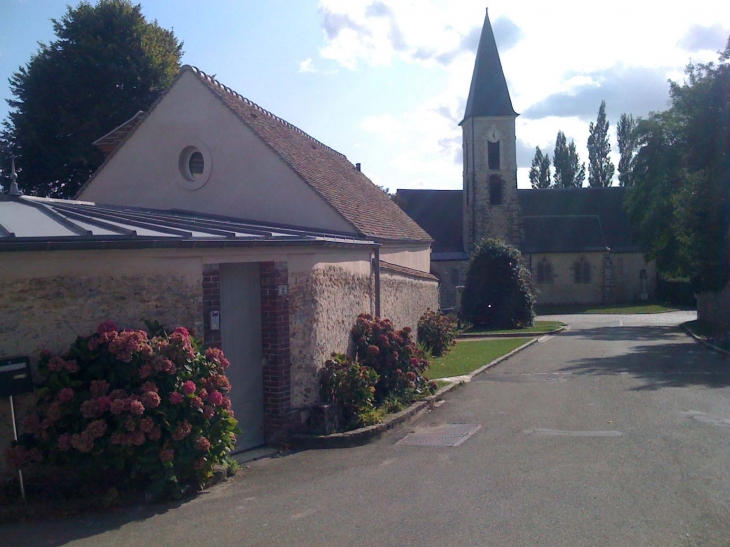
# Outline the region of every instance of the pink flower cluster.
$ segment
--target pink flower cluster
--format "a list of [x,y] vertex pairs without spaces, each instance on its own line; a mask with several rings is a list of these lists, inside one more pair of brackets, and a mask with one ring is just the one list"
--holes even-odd
[[219,348],[208,348],[205,355],[206,359],[220,367],[221,371],[226,369],[230,366],[230,362],[226,359],[221,349]]
[[78,372],[79,368],[75,360],[65,360],[58,356],[54,356],[49,359],[47,366],[49,371],[54,372],[60,372],[65,371],[70,373],[74,373]]

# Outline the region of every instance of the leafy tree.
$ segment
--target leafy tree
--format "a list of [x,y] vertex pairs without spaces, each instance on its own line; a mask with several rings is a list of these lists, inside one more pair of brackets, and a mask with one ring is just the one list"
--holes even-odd
[[551,164],[549,155],[543,154],[539,147],[536,147],[535,155],[532,161],[532,165],[529,173],[529,177],[533,189],[542,188],[549,188],[551,184],[550,166]]
[[491,328],[518,328],[532,326],[534,317],[535,292],[531,282],[531,276],[521,257],[519,250],[498,239],[488,239],[481,242],[472,255],[468,267],[460,313],[462,317],[476,326]]
[[554,176],[554,187],[563,188],[578,187],[582,187],[585,177],[585,165],[581,163],[573,138],[568,145],[565,134],[560,130],[557,135],[553,160],[553,164],[555,169]]
[[730,220],[730,39],[717,64],[688,65],[684,84],[671,83],[670,91],[671,107],[667,111],[653,114],[638,123],[637,130],[638,149],[631,172],[633,182],[626,201],[628,214],[637,227],[642,241],[649,250],[649,258],[656,258],[660,271],[670,276],[690,276],[696,291],[717,290],[725,286],[730,276],[730,260],[728,256]]
[[620,186],[631,186],[631,164],[638,145],[636,131],[638,120],[632,116],[625,113],[621,115],[617,128],[617,138],[620,155],[620,159],[618,167],[618,176]]
[[[138,110],[146,110],[173,80],[179,69],[183,45],[172,32],[161,28],[156,22],[148,22],[141,12],[141,5],[133,5],[130,0],[100,0],[95,6],[83,1],[75,8],[69,6],[61,20],[52,20],[57,39],[49,45],[42,44],[25,67],[21,67],[9,80],[14,99],[7,100],[12,109],[4,125],[3,139],[12,153],[19,159],[15,163],[22,172],[18,182],[24,191],[29,194],[65,197],[73,196],[104,159],[102,154],[91,143],[133,116]],[[4,157],[1,164],[10,163]]]
[[609,123],[606,118],[605,109],[605,101],[602,101],[599,109],[596,123],[591,122],[589,129],[589,136],[587,145],[589,157],[589,183],[591,187],[606,187],[611,186],[615,168],[609,156],[611,148],[608,136]]

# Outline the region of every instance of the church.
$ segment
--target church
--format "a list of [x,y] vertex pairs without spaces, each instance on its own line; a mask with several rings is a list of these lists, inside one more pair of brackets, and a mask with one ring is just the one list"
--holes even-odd
[[453,309],[456,305],[456,288],[464,282],[470,254],[483,238],[501,238],[518,248],[531,272],[540,304],[608,304],[650,300],[656,295],[656,264],[647,261],[633,233],[623,207],[625,188],[518,189],[515,122],[518,115],[513,108],[491,24],[487,13],[481,35],[464,116],[460,124],[463,137],[463,190],[397,190],[398,203],[433,239],[430,272],[439,278],[441,309]]

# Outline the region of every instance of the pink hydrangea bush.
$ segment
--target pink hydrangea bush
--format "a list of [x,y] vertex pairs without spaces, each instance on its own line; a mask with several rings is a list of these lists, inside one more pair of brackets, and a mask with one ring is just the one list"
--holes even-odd
[[430,365],[424,354],[418,347],[412,336],[412,331],[408,326],[396,331],[390,319],[373,317],[369,314],[360,314],[351,330],[351,334],[355,347],[356,358],[362,365],[372,368],[379,376],[375,394],[377,402],[387,398],[396,399],[407,404],[418,398],[436,391],[436,382],[430,382],[424,374]]
[[231,386],[224,372],[229,363],[220,349],[212,348],[203,351],[187,329],[181,327],[168,334],[160,329],[154,337],[142,330],[120,330],[113,322],[103,322],[94,335],[78,338],[66,354],[59,356],[43,351],[38,369],[44,378],[35,410],[24,419],[22,437],[8,452],[8,462],[16,468],[38,465],[60,470],[73,469],[89,480],[105,480],[112,476],[124,481],[141,483],[154,495],[179,494],[191,487],[200,487],[210,478],[215,464],[232,465],[230,454],[238,431],[229,396]]
[[320,397],[322,402],[335,405],[338,410],[338,422],[342,429],[352,429],[378,423],[386,413],[402,410],[405,405],[437,391],[437,384],[424,375],[430,364],[412,337],[410,327],[396,330],[389,319],[375,318],[368,314],[360,314],[351,330],[354,352],[353,356],[334,353],[325,363],[320,372]]

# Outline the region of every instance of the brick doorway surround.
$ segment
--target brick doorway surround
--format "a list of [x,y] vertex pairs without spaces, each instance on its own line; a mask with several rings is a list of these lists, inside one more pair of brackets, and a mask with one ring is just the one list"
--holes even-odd
[[[262,346],[264,360],[263,371],[264,406],[264,433],[267,441],[284,432],[291,399],[289,328],[289,306],[288,291],[279,289],[288,286],[288,266],[286,261],[259,262],[260,271]],[[208,346],[221,347],[221,330],[210,330],[211,311],[221,311],[220,264],[205,264],[203,268],[203,291],[204,343]]]

